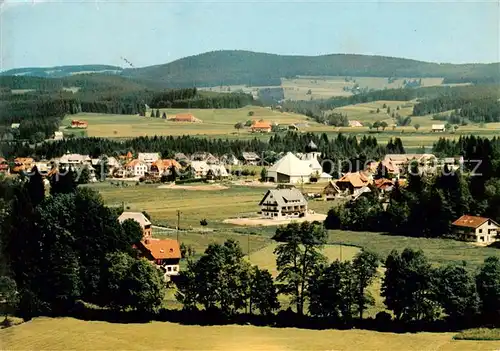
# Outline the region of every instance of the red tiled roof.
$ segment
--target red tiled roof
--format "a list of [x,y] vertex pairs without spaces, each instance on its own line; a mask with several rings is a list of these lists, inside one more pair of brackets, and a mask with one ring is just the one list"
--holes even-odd
[[489,220],[489,218],[473,216],[465,215],[463,215],[458,219],[454,222],[452,224],[456,226],[466,227],[471,228],[477,228],[487,221]]
[[181,257],[180,247],[177,240],[169,239],[148,239],[141,242],[142,246],[149,251],[151,255],[155,260],[160,259],[180,259]]
[[374,181],[374,185],[378,188],[380,189],[384,189],[386,188],[394,185],[394,183],[392,180],[384,178],[382,178]]
[[162,160],[158,160],[152,164],[152,166],[156,166],[159,169],[157,170],[165,169],[169,169],[172,165],[176,168],[179,169],[183,167],[175,160],[173,159],[164,159]]
[[144,162],[137,159],[133,160],[127,163],[125,167],[134,167],[139,164]]
[[355,172],[357,173],[347,173],[336,182],[344,182],[351,183],[353,187],[360,188],[367,185],[368,183],[368,178],[363,174],[359,172]]
[[270,123],[269,122],[261,121],[255,121],[251,127],[253,129],[270,129],[272,127]]

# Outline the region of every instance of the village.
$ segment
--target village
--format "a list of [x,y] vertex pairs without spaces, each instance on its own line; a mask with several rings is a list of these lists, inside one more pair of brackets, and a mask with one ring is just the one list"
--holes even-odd
[[[313,212],[307,205],[312,201],[353,202],[375,190],[384,209],[389,205],[389,193],[396,187],[406,187],[410,165],[415,165],[420,175],[431,175],[444,170],[455,171],[463,167],[463,157],[451,157],[439,159],[434,154],[387,154],[381,161],[367,161],[363,168],[357,171],[341,172],[338,180],[324,170],[329,167],[333,175],[332,165],[322,158],[315,143],[311,141],[302,153],[287,152],[278,155],[278,160],[269,166],[254,152],[242,152],[241,158],[231,154],[217,156],[207,152],[197,152],[190,155],[175,153],[174,158],[164,159],[158,152],[141,152],[115,156],[102,155],[96,159],[86,155],[66,153],[60,157],[47,160],[37,160],[30,158],[0,159],[0,172],[10,176],[39,172],[44,178],[45,187],[49,187],[49,178],[70,169],[80,176],[86,170],[89,183],[108,181],[125,184],[158,183],[162,187],[196,189],[201,190],[217,186],[225,190],[224,184],[263,187],[263,196],[259,203],[260,211],[251,217],[226,219],[224,223],[242,226],[280,225],[298,221],[324,221],[327,215]],[[151,220],[140,212],[124,211],[119,217],[120,222],[131,219],[139,223],[143,231],[143,238],[136,246],[140,253],[161,270],[166,281],[179,274],[181,255],[180,244],[176,239],[154,239]],[[499,224],[489,218],[467,215],[463,215],[452,223],[457,239],[483,245],[488,245],[498,240]],[[308,192],[303,189],[305,184],[316,184],[320,192]]]

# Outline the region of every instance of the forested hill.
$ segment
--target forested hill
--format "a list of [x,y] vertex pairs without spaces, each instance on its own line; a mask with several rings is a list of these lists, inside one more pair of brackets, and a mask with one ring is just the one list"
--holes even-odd
[[231,51],[215,51],[188,57],[166,64],[134,69],[125,69],[122,74],[129,77],[134,77],[150,81],[161,82],[170,87],[181,87],[231,85],[243,84],[248,85],[280,85],[280,78],[302,75],[309,76],[362,76],[385,77],[444,77],[446,83],[470,82],[476,83],[493,82],[500,82],[500,64],[439,64],[399,58],[376,56],[344,54],[339,54],[316,56],[291,56],[233,50]]
[[75,74],[88,73],[106,73],[117,74],[122,71],[122,67],[107,65],[72,65],[68,66],[44,67],[38,67],[18,68],[0,72],[0,76],[11,76],[15,75],[22,76],[42,77],[49,78],[57,78],[70,76]]
[[12,75],[51,78],[69,77],[79,73],[97,73],[101,75],[118,75],[143,81],[160,87],[179,88],[230,85],[272,86],[281,84],[281,78],[300,76],[344,76],[399,77],[445,77],[445,83],[500,83],[500,63],[482,64],[440,64],[392,57],[346,54],[336,54],[316,56],[297,56],[270,54],[236,50],[227,50],[209,52],[184,58],[165,64],[136,68],[123,69],[118,66],[96,65],[63,66],[47,68],[21,68],[1,72],[0,76]]

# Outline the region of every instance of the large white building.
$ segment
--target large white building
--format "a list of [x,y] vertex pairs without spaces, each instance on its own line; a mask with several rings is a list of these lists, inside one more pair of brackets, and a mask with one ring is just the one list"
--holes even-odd
[[316,181],[328,181],[332,178],[330,175],[323,172],[322,167],[318,160],[320,154],[317,150],[316,145],[311,142],[308,146],[305,154],[301,155],[300,159],[292,153],[289,152],[268,169],[267,175],[268,179],[275,182],[296,184],[297,183],[306,183],[310,182],[314,179]]

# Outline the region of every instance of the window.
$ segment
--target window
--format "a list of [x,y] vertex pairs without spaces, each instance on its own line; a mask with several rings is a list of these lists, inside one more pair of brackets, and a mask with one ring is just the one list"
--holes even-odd
[[173,271],[177,271],[177,268],[179,267],[175,266],[173,267]]
[[478,229],[480,230],[477,232],[482,233],[482,229]]
[[167,267],[167,271],[170,272],[172,271],[172,267],[168,266],[170,267]]

